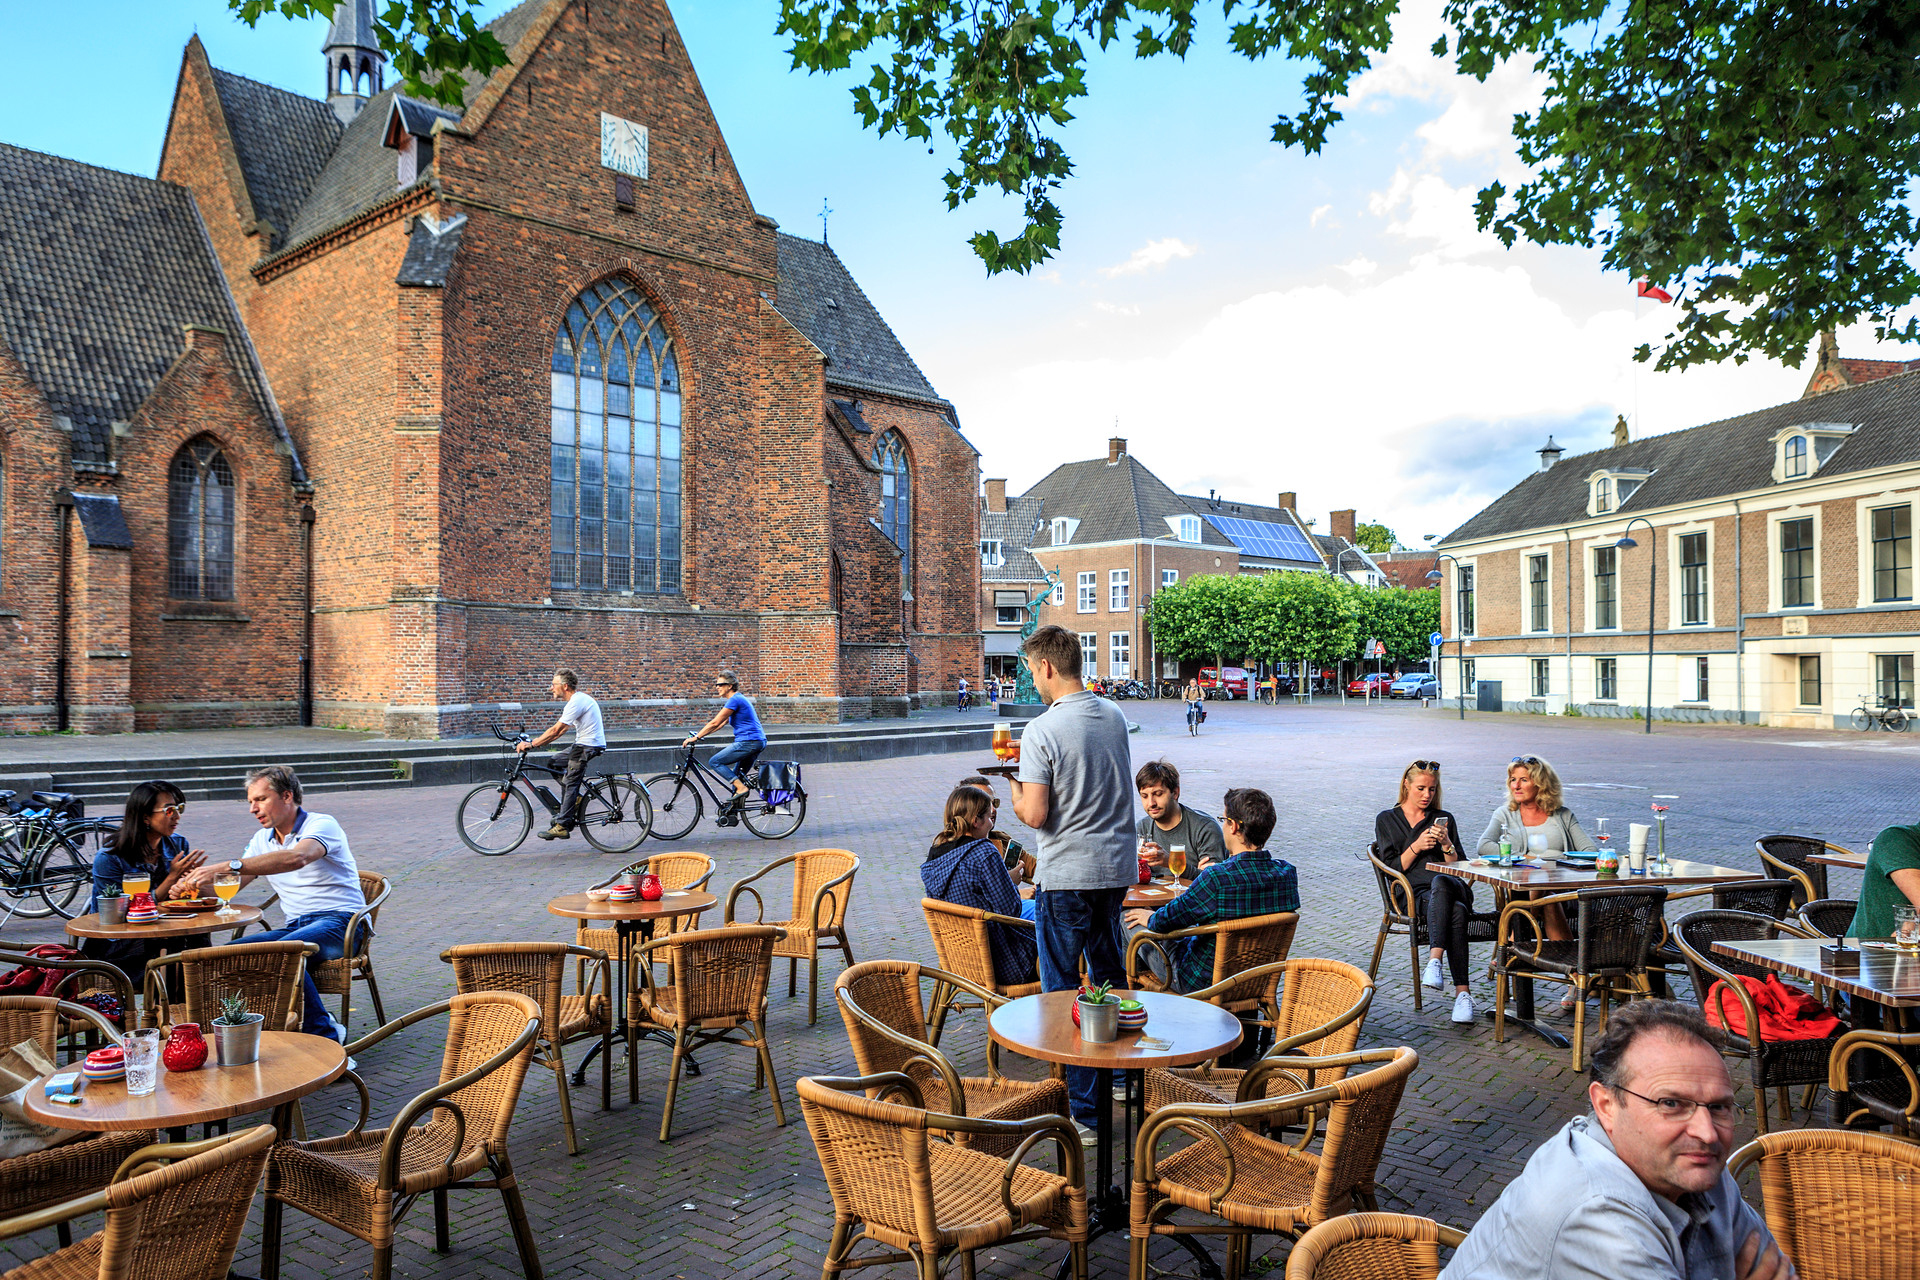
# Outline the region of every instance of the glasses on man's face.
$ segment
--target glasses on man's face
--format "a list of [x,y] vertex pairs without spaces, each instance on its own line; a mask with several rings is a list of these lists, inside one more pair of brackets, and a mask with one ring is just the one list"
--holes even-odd
[[1533,765],[1541,762],[1539,757],[1531,755],[1518,756],[1513,757],[1510,763],[1514,765]]
[[1410,769],[1414,771],[1424,771],[1437,773],[1441,767],[1440,761],[1416,760],[1411,763]]
[[161,806],[156,810],[157,814],[180,816],[186,811],[186,803],[180,803]]
[[1650,1105],[1661,1119],[1676,1124],[1685,1124],[1692,1119],[1696,1111],[1704,1107],[1716,1128],[1730,1129],[1744,1116],[1746,1108],[1731,1100],[1727,1100],[1705,1103],[1686,1098],[1672,1097],[1652,1098],[1619,1085],[1612,1085],[1613,1090],[1637,1098]]

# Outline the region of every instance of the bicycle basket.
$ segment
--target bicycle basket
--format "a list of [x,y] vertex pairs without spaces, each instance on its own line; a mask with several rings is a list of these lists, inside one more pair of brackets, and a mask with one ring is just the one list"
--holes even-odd
[[769,761],[760,763],[757,786],[767,804],[776,805],[788,803],[801,791],[801,765],[794,761]]

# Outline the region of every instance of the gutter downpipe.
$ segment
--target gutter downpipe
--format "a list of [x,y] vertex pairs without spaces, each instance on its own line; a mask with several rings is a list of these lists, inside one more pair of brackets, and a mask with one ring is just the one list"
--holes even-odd
[[316,516],[312,503],[303,503],[300,508],[299,519],[303,526],[305,550],[303,645],[301,657],[301,678],[299,722],[302,727],[310,727],[314,722],[314,674],[313,670],[314,600],[314,527]]
[[1736,636],[1736,700],[1739,723],[1744,726],[1747,722],[1747,713],[1744,700],[1744,649],[1746,616],[1744,612],[1743,596],[1744,576],[1742,570],[1743,540],[1742,535],[1742,514],[1739,499],[1733,498],[1735,510]]
[[74,500],[70,490],[62,490],[57,497],[59,550],[57,621],[57,645],[55,667],[56,728],[63,732],[70,728],[68,645],[69,637],[70,555],[69,550],[70,522],[74,509]]
[[1563,534],[1565,539],[1566,613],[1566,645],[1567,679],[1566,688],[1570,706],[1574,688],[1573,669],[1572,587],[1573,587],[1571,529],[1564,529]]

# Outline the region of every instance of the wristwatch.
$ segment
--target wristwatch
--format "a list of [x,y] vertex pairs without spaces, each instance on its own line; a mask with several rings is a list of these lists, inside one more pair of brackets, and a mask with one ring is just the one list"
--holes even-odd
[[243,874],[243,859],[230,859],[227,865],[230,871],[236,874]]

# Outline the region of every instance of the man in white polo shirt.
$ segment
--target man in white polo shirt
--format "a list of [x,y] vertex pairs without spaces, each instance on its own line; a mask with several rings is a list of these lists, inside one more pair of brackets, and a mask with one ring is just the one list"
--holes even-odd
[[345,932],[351,915],[365,906],[365,898],[344,832],[333,816],[307,812],[301,807],[302,789],[293,769],[274,764],[252,770],[248,775],[247,802],[260,827],[240,858],[209,863],[190,875],[196,893],[206,893],[215,877],[230,870],[240,875],[243,887],[255,877],[265,877],[278,897],[286,918],[283,928],[256,935],[250,941],[293,940],[317,944],[319,953],[310,959],[304,982],[303,1031],[346,1042],[346,1031],[326,1010],[311,974],[312,963],[341,959],[346,950]]
[[566,752],[556,754],[552,767],[564,770],[561,805],[550,827],[539,833],[540,838],[548,840],[569,838],[578,817],[576,809],[581,797],[582,784],[589,762],[604,752],[606,745],[601,710],[596,700],[577,689],[577,676],[571,669],[560,669],[553,677],[550,690],[555,698],[566,700],[557,722],[532,740],[517,745],[515,749],[523,753],[543,747],[572,729],[576,739]]

